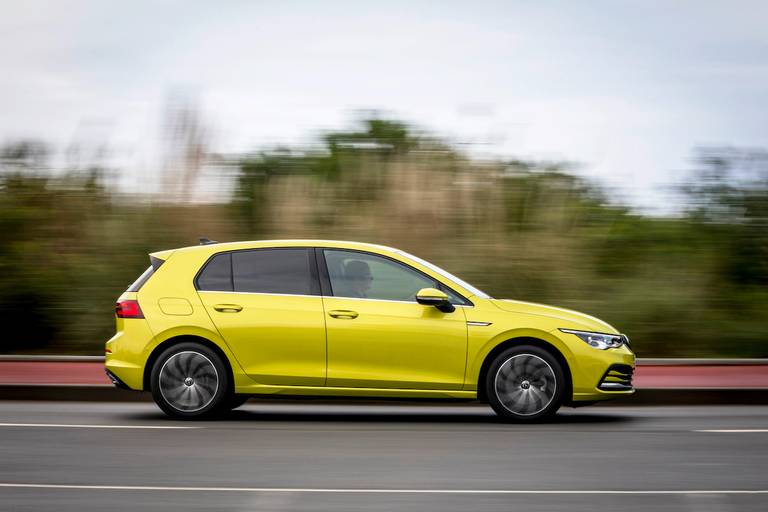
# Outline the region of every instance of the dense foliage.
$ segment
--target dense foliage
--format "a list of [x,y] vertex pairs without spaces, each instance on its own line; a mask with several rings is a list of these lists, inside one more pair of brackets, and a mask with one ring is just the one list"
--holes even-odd
[[639,356],[768,356],[768,286],[768,187],[765,154],[716,148],[698,153],[695,167],[679,193],[681,204],[668,216],[644,216],[607,198],[603,191],[558,167],[518,161],[472,161],[439,140],[413,135],[404,124],[374,118],[357,131],[330,133],[313,150],[288,149],[235,158],[238,174],[230,203],[183,202],[132,196],[105,187],[100,169],[79,170],[64,174],[47,172],[44,146],[30,143],[8,145],[1,152],[0,190],[0,320],[5,329],[0,352],[99,353],[114,330],[113,308],[114,300],[148,264],[147,252],[192,244],[199,235],[221,240],[277,238],[331,238],[374,242],[396,246],[437,263],[497,297],[548,303],[580,310],[604,319],[629,334]]

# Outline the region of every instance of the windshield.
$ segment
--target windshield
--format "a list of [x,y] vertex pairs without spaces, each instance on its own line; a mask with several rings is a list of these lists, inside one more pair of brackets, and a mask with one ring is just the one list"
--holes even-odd
[[474,295],[484,299],[491,299],[492,297],[484,292],[466,282],[441,268],[427,261],[403,251],[396,251],[401,255],[413,260],[451,281],[459,285],[469,291]]

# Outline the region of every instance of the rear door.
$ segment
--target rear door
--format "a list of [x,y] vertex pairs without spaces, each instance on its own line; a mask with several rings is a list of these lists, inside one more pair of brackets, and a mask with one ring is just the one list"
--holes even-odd
[[313,248],[269,248],[235,251],[216,254],[208,261],[196,278],[196,287],[210,317],[248,375],[263,384],[321,386],[325,384],[326,372],[326,339],[324,313]]

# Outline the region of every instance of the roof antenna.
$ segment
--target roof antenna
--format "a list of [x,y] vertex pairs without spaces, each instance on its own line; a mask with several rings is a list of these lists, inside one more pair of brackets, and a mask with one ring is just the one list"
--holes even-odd
[[200,238],[199,239],[200,245],[207,245],[219,243],[217,241],[208,239],[209,238],[202,237]]

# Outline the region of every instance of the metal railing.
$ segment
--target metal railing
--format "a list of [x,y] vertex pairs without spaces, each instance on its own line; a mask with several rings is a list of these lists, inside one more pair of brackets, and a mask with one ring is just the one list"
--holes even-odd
[[[768,365],[768,358],[637,358],[637,364],[644,366],[729,366],[752,365]],[[0,355],[0,361],[57,362],[104,362],[104,356],[72,355]]]

